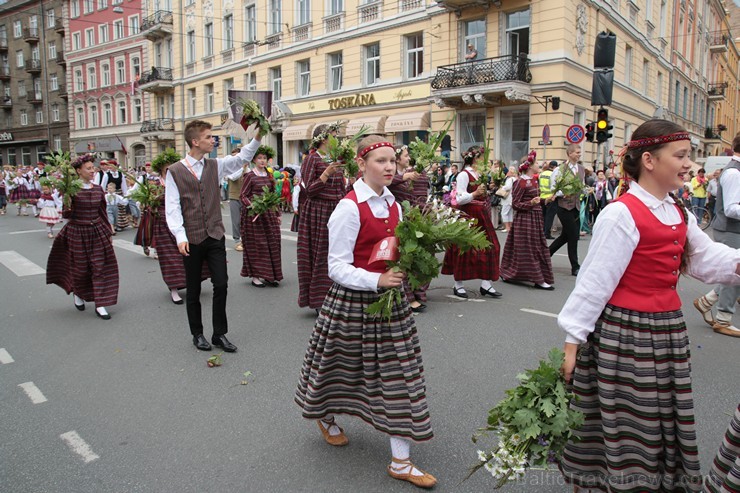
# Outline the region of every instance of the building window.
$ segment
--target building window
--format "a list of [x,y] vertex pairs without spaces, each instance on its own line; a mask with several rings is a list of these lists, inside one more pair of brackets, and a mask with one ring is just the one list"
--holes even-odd
[[43,123],[43,110],[41,109],[37,109],[36,112],[35,117],[35,121],[38,125],[39,124]]
[[77,107],[76,110],[76,116],[77,128],[80,129],[84,129],[85,127],[85,120],[84,109],[81,107]]
[[691,117],[692,121],[697,122],[699,122],[698,107],[698,95],[695,91],[693,95],[692,106],[692,110]]
[[276,34],[281,32],[282,28],[281,11],[281,0],[269,0],[269,4],[268,33],[270,35]]
[[162,44],[161,42],[159,43],[155,43],[154,46],[154,61],[153,65],[156,67],[161,67],[163,66],[162,61]]
[[110,80],[110,66],[108,63],[105,63],[101,64],[101,74],[102,80],[101,85],[102,87],[106,87],[110,86],[111,81]]
[[100,43],[105,43],[109,41],[109,36],[108,27],[107,23],[99,26],[99,35]]
[[[12,149],[8,149],[8,164],[13,165],[17,165],[16,150],[11,148]],[[12,127],[12,123],[11,125],[8,125],[8,127]]]
[[[530,138],[529,131],[530,127],[529,112],[529,108],[515,109],[501,109],[498,120],[499,134],[497,138],[500,145],[499,158],[508,164],[515,160],[519,160],[522,156],[526,156],[529,151],[529,144]],[[482,132],[485,125],[485,118],[472,123],[478,126],[479,132]],[[461,143],[461,148],[467,150],[468,146]]]
[[98,10],[103,10],[107,8],[107,0],[98,0]]
[[20,121],[22,126],[24,126],[28,125],[28,117],[27,110],[25,109],[21,109],[20,112]]
[[57,74],[51,74],[50,77],[50,90],[52,91],[56,91],[59,89],[58,78]]
[[244,34],[245,42],[252,42],[257,39],[256,34],[256,6],[253,4],[245,7],[245,29]]
[[644,95],[649,96],[649,81],[650,77],[649,68],[649,62],[646,58],[643,61],[643,76],[642,80],[643,92]]
[[373,43],[364,47],[365,55],[365,85],[369,86],[377,83],[380,78],[380,43]]
[[530,9],[522,11],[507,14],[506,19],[506,42],[509,55],[518,56],[522,54],[528,55],[530,46],[529,44],[530,26]]
[[79,0],[71,0],[70,3],[71,13],[71,17],[74,18],[79,17],[80,13],[79,2]]
[[196,102],[197,104],[196,95],[196,89],[188,89],[188,116],[194,116],[196,113]]
[[205,94],[205,113],[209,113],[214,111],[214,88],[213,84],[206,85],[204,90]]
[[42,98],[42,90],[41,79],[39,78],[34,78],[33,81],[33,86],[34,94],[37,100],[43,99]]
[[25,97],[27,94],[25,80],[20,80],[22,81],[18,81],[18,95],[21,97]]
[[223,21],[223,50],[229,50],[233,48],[233,16],[232,14],[224,16]]
[[661,72],[657,72],[656,91],[656,101],[658,106],[662,106],[663,92],[663,76]]
[[31,53],[31,59],[34,60],[40,60],[40,49],[37,44],[36,46],[33,47]]
[[340,13],[344,11],[344,0],[329,0],[329,3],[330,11],[329,15],[334,15]]
[[90,28],[92,29],[86,29],[85,32],[86,38],[86,42],[85,47],[88,48],[94,46],[95,42],[94,29]]
[[20,38],[22,35],[22,24],[20,20],[16,20],[18,21],[14,21],[13,26],[14,38]]
[[280,100],[282,95],[282,78],[281,67],[270,68],[270,81],[271,87],[273,91],[273,100]]
[[133,109],[134,123],[137,123],[142,121],[143,114],[142,109],[142,102],[140,98],[135,98],[133,101]]
[[679,114],[680,102],[680,83],[678,80],[675,84],[674,97],[674,111],[677,116]]
[[652,20],[653,14],[652,16],[653,4],[652,0],[646,0],[645,5],[645,16],[648,21]]
[[687,118],[688,106],[688,87],[684,87],[683,92],[683,97],[682,114],[683,118]]
[[251,72],[246,74],[245,73],[244,79],[245,77],[245,86],[247,90],[257,90],[257,85],[256,72]]
[[97,85],[96,71],[94,66],[90,66],[87,68],[88,78],[87,76],[88,85],[87,89],[94,89],[98,86]]
[[77,50],[81,49],[81,35],[79,32],[75,32],[72,36],[72,46],[73,50]]
[[298,84],[298,92],[299,96],[305,96],[309,95],[310,91],[310,60],[307,59],[297,62]]
[[74,71],[75,75],[75,79],[74,77],[75,86],[75,90],[76,92],[80,92],[84,90],[84,81],[82,73],[82,70],[78,69]]
[[204,29],[204,57],[209,57],[213,55],[213,23],[206,23]]
[[228,91],[234,89],[234,78],[230,78],[223,81],[223,103],[225,108],[228,108],[230,103],[229,98]]
[[631,46],[626,46],[625,51],[625,84],[629,86],[632,84],[632,76],[633,54],[633,50]]
[[25,66],[24,59],[24,54],[22,50],[18,50],[17,52],[16,50],[16,62],[17,68],[22,68]]
[[337,91],[341,90],[343,82],[343,60],[342,51],[341,52],[329,54],[329,69],[330,91]]
[[112,107],[110,103],[104,103],[103,106],[103,125],[106,126],[111,126],[112,124]]
[[92,104],[94,105],[90,105],[89,109],[90,115],[90,120],[89,118],[91,128],[96,128],[99,126],[98,119],[98,109],[97,105]]
[[476,59],[480,60],[486,58],[486,24],[485,19],[479,19],[475,20],[466,21],[463,23],[464,43],[460,48],[461,50],[461,59],[464,60],[468,51],[467,48],[471,44],[477,53]]
[[127,122],[127,112],[126,101],[118,101],[117,105],[118,107],[117,120],[117,124],[126,124]]
[[141,69],[140,58],[138,57],[132,57],[131,59],[131,63],[132,73],[134,77],[140,76],[141,74]]
[[83,0],[84,4],[84,12],[85,14],[89,14],[93,12],[94,8],[94,4],[93,0]]
[[59,151],[63,150],[62,149],[62,142],[61,135],[53,135],[53,144],[54,150]]
[[187,63],[194,63],[196,58],[195,33],[194,31],[187,31]]
[[125,83],[126,77],[125,64],[123,60],[116,60],[116,83],[121,84]]
[[407,79],[417,78],[423,73],[423,33],[418,33],[405,37],[406,57],[405,61],[406,69],[405,73]]
[[139,33],[140,32],[139,19],[139,15],[135,15],[128,18],[129,22],[129,36],[133,36]]
[[667,0],[661,0],[660,10],[659,23],[659,34],[661,38],[664,38],[666,33],[666,22],[667,4]]
[[22,164],[25,166],[30,166],[31,164],[31,148],[29,147],[24,147],[21,149],[22,157]]
[[298,25],[303,25],[309,23],[311,19],[310,0],[297,0]]
[[114,31],[113,36],[115,40],[123,38],[125,36],[124,31],[124,29],[123,20],[115,20],[113,23],[113,29]]
[[59,105],[55,103],[55,104],[52,105],[52,122],[56,122],[60,121],[60,110]]
[[56,58],[57,53],[56,48],[56,42],[52,41],[48,43],[48,56],[50,60],[55,60]]
[[628,123],[625,123],[624,130],[624,139],[625,145],[630,139],[631,141],[632,129],[632,124]]
[[55,26],[55,13],[54,9],[51,9],[47,11],[47,28],[54,28]]

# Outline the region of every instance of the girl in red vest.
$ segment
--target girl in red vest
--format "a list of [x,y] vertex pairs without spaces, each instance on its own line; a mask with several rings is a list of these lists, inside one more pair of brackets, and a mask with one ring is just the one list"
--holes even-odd
[[336,207],[328,223],[329,237],[328,266],[329,275],[334,282],[324,301],[305,356],[295,400],[302,409],[304,418],[316,420],[325,441],[334,446],[346,445],[349,441],[334,419],[334,414],[346,414],[358,417],[390,437],[393,460],[387,468],[389,476],[427,488],[437,483],[435,478],[415,467],[409,460],[410,441],[426,441],[433,437],[427,405],[419,340],[409,304],[405,299],[393,308],[391,320],[366,315],[365,309],[378,299],[381,289],[402,286],[403,274],[387,269],[385,262],[369,262],[374,245],[393,235],[401,215],[401,208],[387,187],[392,181],[396,170],[394,146],[377,135],[361,139],[356,158],[364,177],[354,183],[353,189]]
[[580,270],[575,287],[559,315],[558,324],[566,333],[564,373],[566,380],[573,376],[573,389],[579,399],[571,405],[585,414],[585,423],[565,450],[560,466],[566,480],[575,485],[575,491],[640,492],[701,491],[701,479],[696,440],[689,356],[689,343],[677,288],[681,272],[707,283],[740,284],[739,270],[740,254],[736,250],[714,242],[699,229],[694,218],[670,192],[679,188],[692,165],[689,133],[676,124],[665,120],[650,120],[636,129],[626,147],[621,161],[627,180],[621,197],[603,210],[597,220],[586,260]]

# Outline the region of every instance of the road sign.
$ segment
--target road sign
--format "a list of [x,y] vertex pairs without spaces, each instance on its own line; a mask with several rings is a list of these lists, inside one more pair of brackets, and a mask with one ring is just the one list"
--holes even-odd
[[566,134],[566,138],[569,143],[580,144],[585,138],[585,130],[583,126],[576,124],[570,126],[567,130]]
[[542,140],[546,142],[550,140],[550,128],[548,124],[545,124],[543,128],[542,135]]
[[540,140],[539,142],[538,140],[538,145],[544,146],[551,145],[552,145],[552,141],[551,140],[545,141]]

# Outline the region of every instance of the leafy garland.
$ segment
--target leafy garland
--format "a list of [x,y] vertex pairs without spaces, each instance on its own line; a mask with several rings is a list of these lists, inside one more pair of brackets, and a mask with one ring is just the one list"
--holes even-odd
[[263,186],[261,195],[255,194],[247,207],[248,209],[247,213],[250,217],[255,216],[252,220],[254,223],[261,214],[273,211],[279,211],[280,207],[283,202],[282,196],[275,191],[271,191],[269,186]]
[[[451,208],[436,198],[431,198],[424,207],[413,206],[407,201],[403,202],[404,217],[394,231],[399,244],[399,260],[388,263],[394,270],[404,272],[412,289],[417,289],[439,276],[441,264],[436,255],[455,245],[463,252],[473,249],[485,249],[490,247],[490,243],[485,233],[477,225],[476,220],[468,218],[459,210]],[[401,302],[401,289],[391,288],[382,293],[380,298],[365,309],[368,314],[390,319],[393,305]]]
[[268,120],[265,116],[261,108],[256,101],[249,99],[237,101],[242,111],[242,117],[240,124],[245,131],[251,124],[257,122],[261,135],[267,135],[273,130]]
[[518,386],[505,392],[507,396],[489,411],[487,424],[472,436],[474,444],[482,436],[487,436],[490,431],[499,437],[497,446],[490,452],[478,450],[479,463],[472,467],[468,477],[483,467],[497,480],[496,490],[507,483],[521,478],[527,468],[547,469],[549,465],[557,463],[561,457],[566,444],[573,436],[573,431],[583,424],[585,415],[570,408],[570,402],[577,397],[568,390],[560,370],[565,356],[560,349],[554,348],[549,353],[547,359],[540,361],[538,368],[516,376],[521,381]]
[[363,125],[356,134],[349,138],[344,138],[340,140],[332,134],[328,134],[327,139],[327,154],[322,160],[330,165],[335,164],[343,167],[344,173],[346,178],[356,178],[360,170],[358,165],[355,159],[357,146],[360,140],[365,137],[369,129],[368,126]]
[[69,152],[58,152],[51,153],[45,157],[50,166],[46,173],[53,173],[55,177],[49,178],[49,182],[58,192],[62,197],[64,209],[70,209],[73,197],[83,188],[83,182],[76,171],[74,164],[82,165],[87,162],[94,162],[95,158],[93,154],[84,154],[80,156],[71,164],[69,160],[71,156]]
[[447,120],[444,128],[438,132],[434,132],[429,135],[428,142],[423,141],[417,137],[408,146],[410,158],[414,163],[414,170],[418,173],[424,173],[435,163],[439,163],[443,161],[444,157],[437,155],[437,151],[445,137],[446,137],[451,127],[454,122],[454,118]]
[[161,175],[162,171],[165,166],[170,165],[182,160],[182,156],[173,148],[168,148],[159,154],[152,160],[151,165],[151,169],[156,173]]

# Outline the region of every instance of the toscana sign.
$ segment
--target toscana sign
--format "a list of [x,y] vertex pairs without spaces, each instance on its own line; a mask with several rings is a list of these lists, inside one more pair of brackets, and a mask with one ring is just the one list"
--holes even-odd
[[375,98],[373,94],[358,94],[356,95],[328,100],[330,110],[342,109],[356,107],[374,105],[376,104]]

